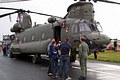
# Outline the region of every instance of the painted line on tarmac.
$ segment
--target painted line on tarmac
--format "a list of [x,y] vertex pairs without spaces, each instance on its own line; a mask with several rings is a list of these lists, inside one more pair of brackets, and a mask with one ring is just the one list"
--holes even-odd
[[[100,71],[90,69],[86,69],[89,71],[98,73],[110,75],[120,77],[120,75],[111,73]],[[72,66],[72,68],[77,69],[82,69],[79,67]]]

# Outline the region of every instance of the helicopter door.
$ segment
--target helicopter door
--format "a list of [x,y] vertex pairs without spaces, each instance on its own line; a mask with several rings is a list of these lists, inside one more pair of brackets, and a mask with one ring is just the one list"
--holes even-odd
[[61,30],[61,40],[63,43],[68,36],[69,36],[69,32],[65,30],[67,29],[64,27],[62,27]]
[[57,42],[61,41],[61,27],[59,26],[55,26],[54,29],[54,37],[56,42],[59,43]]

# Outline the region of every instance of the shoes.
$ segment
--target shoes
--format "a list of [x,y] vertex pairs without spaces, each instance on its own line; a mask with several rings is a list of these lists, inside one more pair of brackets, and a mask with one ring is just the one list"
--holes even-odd
[[65,80],[71,80],[71,77],[67,76],[69,77]]
[[48,73],[48,76],[52,76],[53,74],[52,73]]
[[51,77],[54,79],[56,79],[56,77],[54,76]]
[[56,78],[59,78],[59,76],[56,76]]
[[57,76],[52,76],[53,79],[60,78]]
[[62,80],[62,78],[60,77],[58,77],[58,80]]

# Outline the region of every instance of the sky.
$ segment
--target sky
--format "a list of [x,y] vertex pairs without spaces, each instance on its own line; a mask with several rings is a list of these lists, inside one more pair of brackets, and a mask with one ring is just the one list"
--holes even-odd
[[[119,29],[120,25],[120,5],[114,4],[105,3],[101,2],[96,2],[98,3],[92,3],[94,4],[95,16],[95,20],[100,22],[103,29],[103,33],[107,35],[112,39],[120,39],[120,27]],[[77,1],[71,0],[31,0],[29,1],[18,2],[6,3],[0,3],[0,7],[7,7],[21,9],[29,10],[31,11],[43,13],[57,16],[64,17],[66,15],[68,6],[76,2]],[[16,23],[17,15],[18,14],[14,14],[12,15],[11,16],[11,23],[9,17],[10,16],[8,16],[1,18],[0,19],[0,40],[2,40],[2,36],[6,34],[14,34],[10,32],[10,28]],[[37,22],[37,24],[44,24],[44,23],[48,21],[46,20],[50,17],[47,17],[35,14],[30,14],[32,19],[32,23]],[[0,15],[1,15],[7,12],[14,12],[10,10],[0,10]],[[118,2],[120,3],[120,0],[112,0]]]

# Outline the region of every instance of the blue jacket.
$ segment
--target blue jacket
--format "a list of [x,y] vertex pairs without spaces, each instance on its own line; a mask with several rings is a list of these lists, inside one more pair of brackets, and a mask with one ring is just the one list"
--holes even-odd
[[58,48],[55,46],[51,45],[50,48],[50,55],[54,60],[58,60],[59,56],[58,52]]

